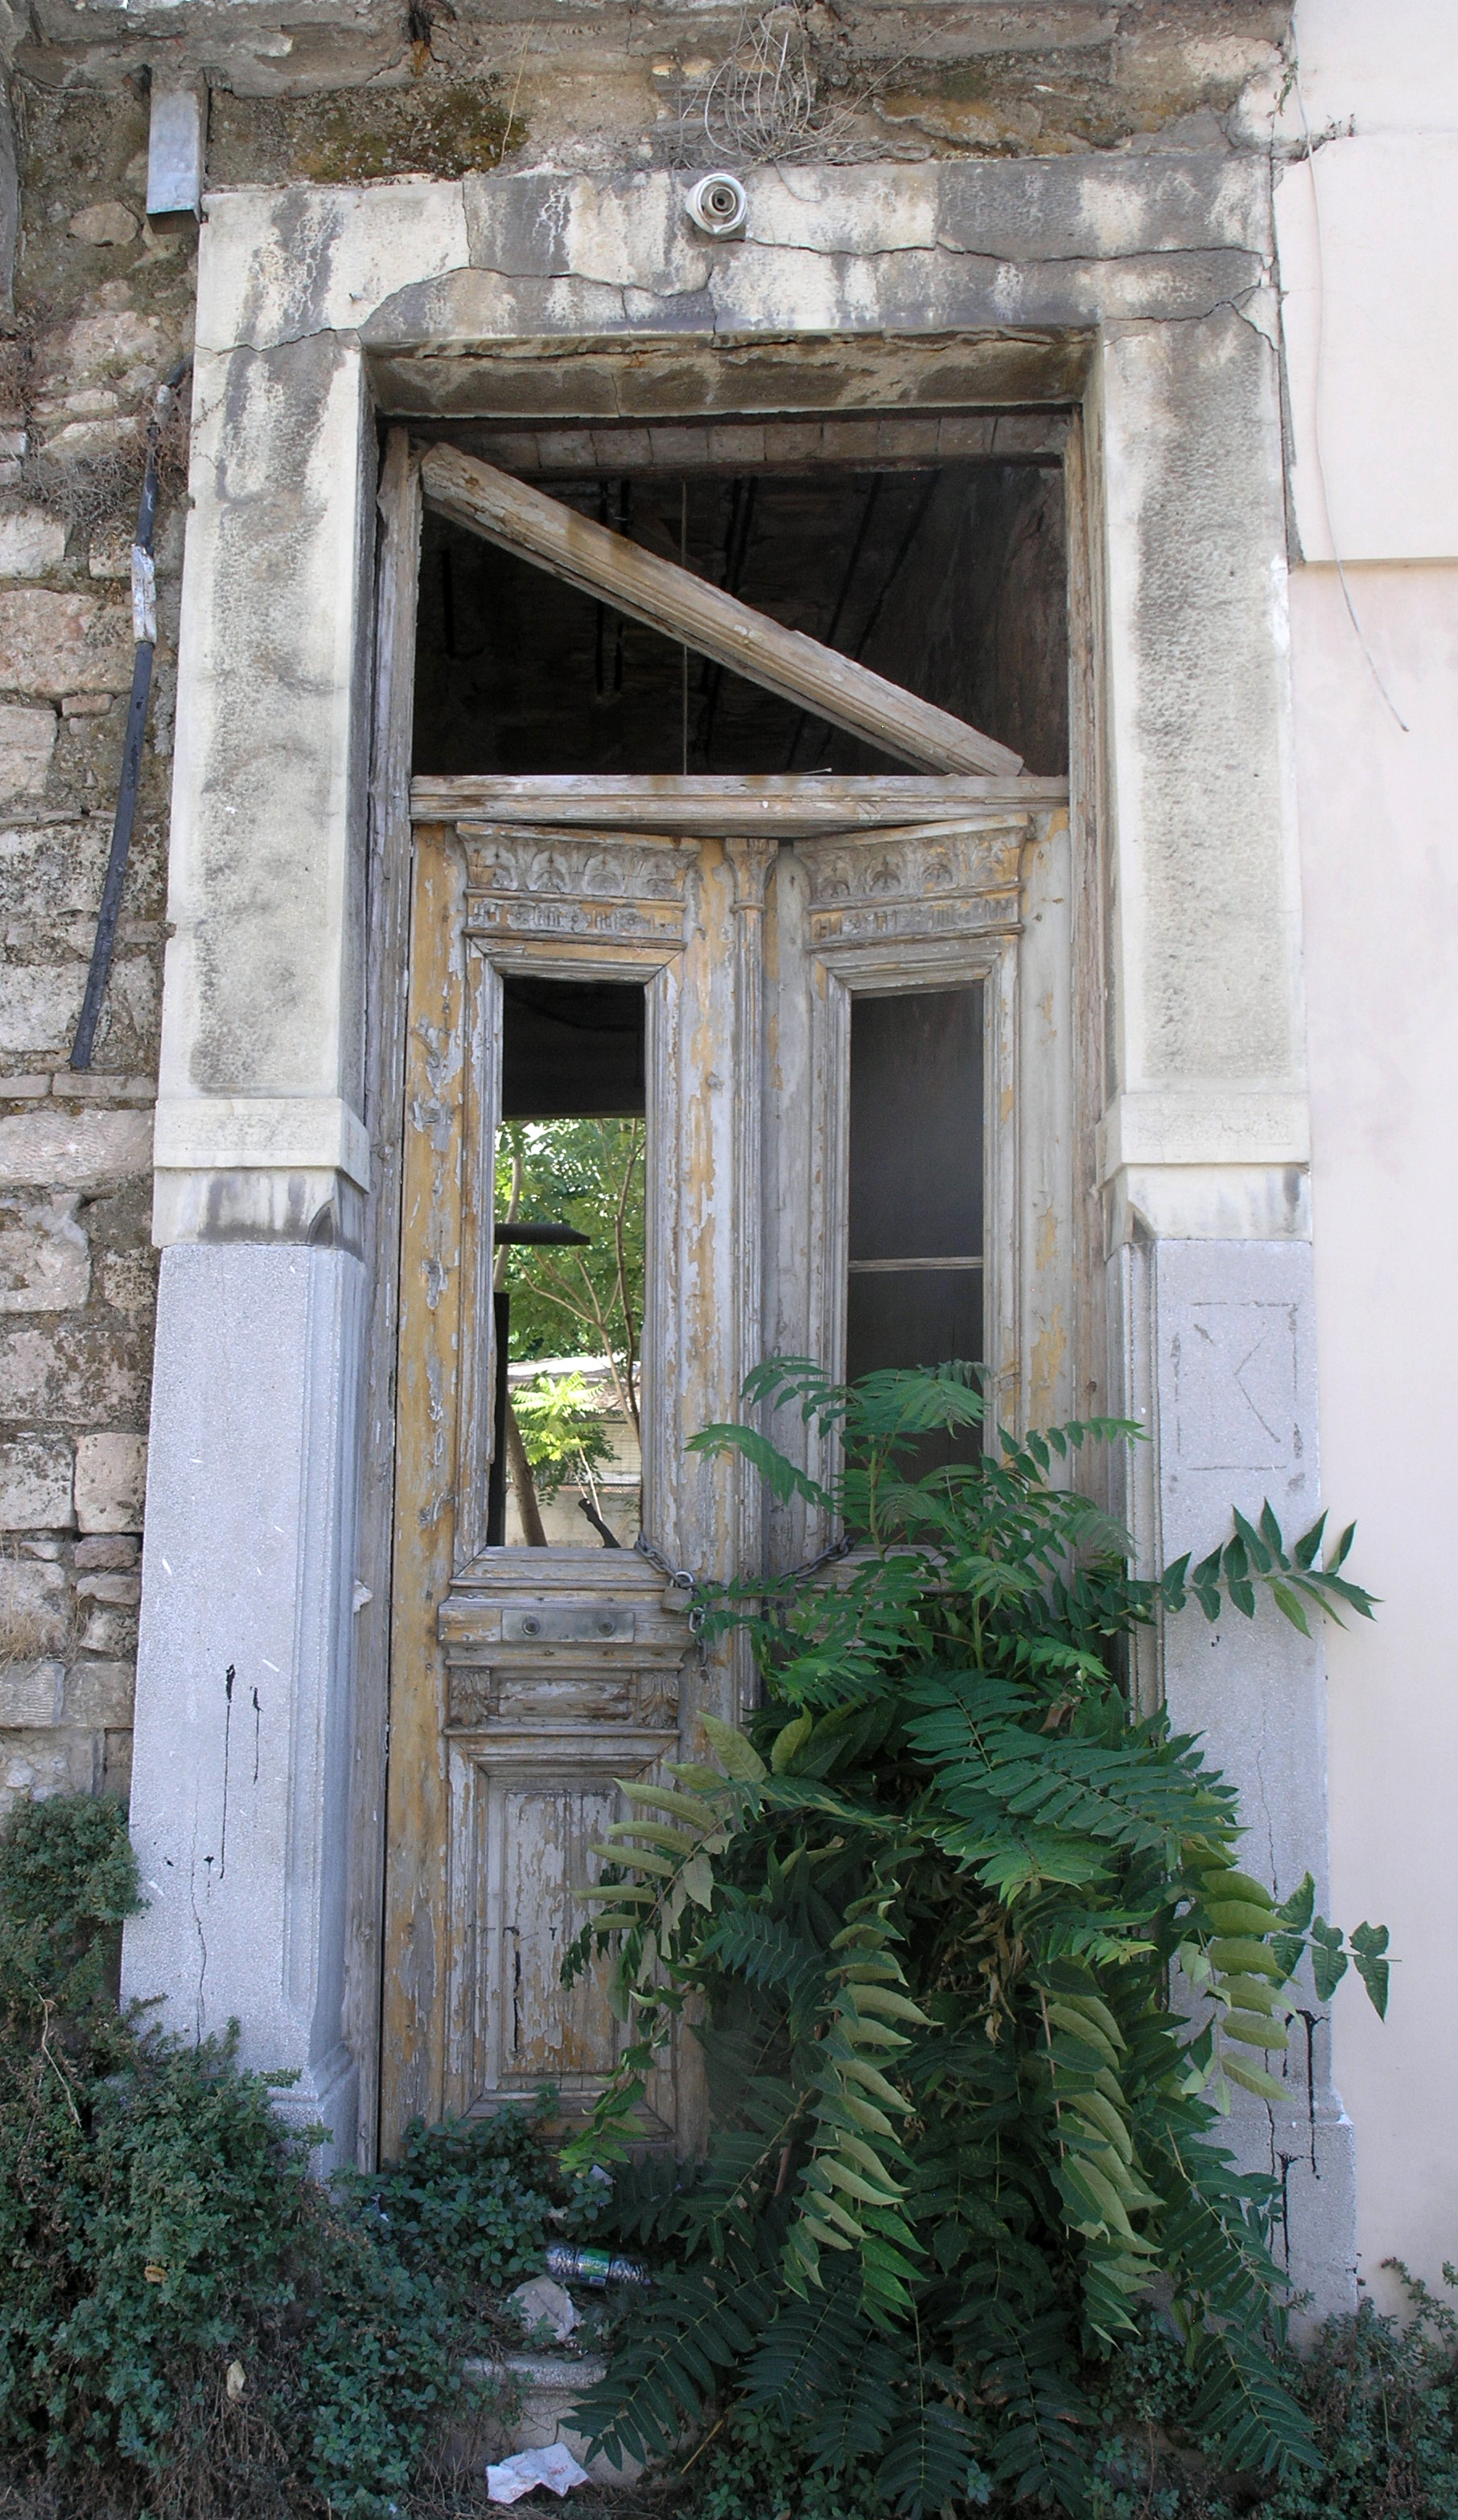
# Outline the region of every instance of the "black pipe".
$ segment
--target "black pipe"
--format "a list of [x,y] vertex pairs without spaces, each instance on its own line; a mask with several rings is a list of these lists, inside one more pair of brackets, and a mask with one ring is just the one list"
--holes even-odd
[[[138,516],[132,573],[134,631],[137,642],[115,816],[88,978],[69,1061],[72,1072],[90,1068],[94,1041],[111,971],[138,792],[156,636],[155,576],[150,567],[158,492],[157,446],[177,386],[191,362],[184,358],[159,389],[147,433],[147,454]],[[135,555],[141,555],[149,566],[139,570]]]

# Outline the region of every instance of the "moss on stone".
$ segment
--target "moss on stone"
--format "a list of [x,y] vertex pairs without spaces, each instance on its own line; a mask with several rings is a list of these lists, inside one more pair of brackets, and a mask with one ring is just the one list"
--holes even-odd
[[512,117],[500,78],[490,76],[467,84],[425,77],[409,86],[382,91],[353,91],[303,99],[264,99],[218,94],[213,98],[209,134],[209,174],[215,182],[358,184],[411,174],[447,178],[493,168],[520,149],[527,134],[521,113]]

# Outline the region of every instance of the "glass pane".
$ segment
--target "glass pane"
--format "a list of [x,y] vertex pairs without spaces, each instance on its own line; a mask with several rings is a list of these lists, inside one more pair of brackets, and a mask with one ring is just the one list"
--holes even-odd
[[849,1164],[849,1264],[846,1378],[889,1368],[980,1360],[982,1352],[982,989],[977,987],[853,999],[851,1020]]
[[495,1148],[495,1298],[497,1370],[495,1446],[487,1513],[488,1544],[560,1548],[631,1547],[641,1520],[641,1341],[645,1254],[644,992],[641,986],[511,976],[504,980],[502,1119]]
[[982,1347],[982,1292],[980,1272],[910,1272],[863,1274],[853,1270],[849,1277],[847,1310],[847,1379],[882,1370],[936,1365],[953,1360],[980,1361]]

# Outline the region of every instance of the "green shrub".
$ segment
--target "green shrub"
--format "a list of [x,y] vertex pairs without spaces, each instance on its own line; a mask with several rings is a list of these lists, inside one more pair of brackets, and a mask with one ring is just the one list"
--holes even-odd
[[464,2320],[478,2292],[511,2281],[539,2255],[547,2200],[545,2152],[523,2112],[480,2128],[411,2129],[401,2165],[372,2182],[344,2179],[337,2196],[309,2178],[307,2144],[282,2128],[266,2078],[238,2069],[234,2035],[192,2047],[121,2019],[104,1993],[117,1921],[138,1907],[134,1862],[117,1806],[81,1797],[19,1806],[0,1842],[0,2452],[67,2481],[68,2509],[107,2492],[164,2513],[322,2511],[362,2516],[393,2508],[459,2398]]
[[[1293,2484],[1222,2469],[1216,2445],[1201,2438],[1196,2421],[1198,2398],[1180,2338],[1148,2312],[1107,2363],[1086,2374],[1091,2421],[1087,2463],[1088,2520],[1238,2520],[1258,2510],[1262,2520],[1453,2520],[1458,2511],[1458,2323],[1452,2310],[1398,2269],[1410,2297],[1406,2319],[1382,2317],[1368,2301],[1355,2315],[1326,2320],[1304,2355],[1282,2354],[1283,2376],[1310,2424],[1315,2463]],[[689,2466],[679,2505],[685,2520],[855,2520],[886,2509],[867,2464],[833,2478],[817,2465],[806,2430],[796,2432],[738,2401]],[[973,2507],[1030,2520],[1034,2506],[979,2491]]]
[[[1090,2515],[1106,2379],[1141,2345],[1141,2302],[1166,2299],[1179,2333],[1186,2430],[1224,2463],[1294,2489],[1320,2466],[1310,2421],[1277,2367],[1282,2281],[1268,2246],[1274,2183],[1239,2173],[1217,2137],[1232,2086],[1273,2101],[1300,1969],[1324,1998],[1350,1960],[1381,2009],[1387,1997],[1386,1931],[1362,1925],[1349,1941],[1316,1914],[1310,1877],[1283,1904],[1235,1865],[1241,1826],[1233,1789],[1165,1717],[1132,1718],[1120,1680],[1129,1639],[1162,1609],[1255,1614],[1260,1592],[1302,1630],[1310,1608],[1371,1606],[1341,1569],[1350,1535],[1322,1562],[1320,1522],[1289,1551],[1269,1507],[1196,1569],[1183,1559],[1155,1587],[1130,1576],[1126,1537],[1084,1497],[1053,1482],[1054,1460],[1137,1431],[1109,1421],[978,1447],[981,1400],[969,1369],[874,1375],[847,1390],[796,1361],[771,1363],[746,1386],[751,1409],[796,1409],[841,1442],[844,1468],[827,1494],[748,1424],[707,1429],[697,1448],[745,1455],[783,1501],[799,1495],[866,1543],[855,1563],[706,1596],[707,1623],[749,1630],[765,1699],[744,1732],[705,1719],[719,1769],[679,1763],[669,1784],[625,1788],[633,1816],[609,1829],[596,1916],[567,1965],[612,1951],[615,2002],[631,2026],[620,2070],[571,2158],[627,2164],[648,2073],[691,2003],[703,2019],[713,2131],[706,2164],[689,2170],[621,2169],[615,2211],[623,2236],[666,2254],[662,2282],[631,2315],[583,2421],[610,2452],[663,2452],[701,2409],[725,2400],[794,2437],[827,2481],[873,2476],[884,2502],[913,2520],[997,2492]],[[913,1476],[933,1433],[975,1457]],[[1174,1968],[1194,1991],[1191,2018],[1170,2008]]]
[[[1396,2266],[1409,2299],[1407,2321],[1381,2316],[1369,2300],[1352,2317],[1328,2320],[1292,2377],[1310,2418],[1319,2460],[1316,2476],[1286,2487],[1265,2505],[1270,2520],[1453,2520],[1458,2511],[1458,2320],[1452,2308]],[[1458,2286],[1458,2270],[1444,2265],[1444,2280]]]
[[336,2190],[377,2227],[394,2256],[410,2270],[433,2272],[454,2311],[468,2316],[485,2296],[501,2294],[541,2267],[548,2226],[562,2183],[544,2148],[540,2123],[552,2109],[554,2094],[542,2093],[535,2118],[524,2107],[507,2107],[488,2120],[454,2121],[431,2128],[418,2118],[407,2128],[398,2161],[370,2178],[348,2173],[336,2178]]

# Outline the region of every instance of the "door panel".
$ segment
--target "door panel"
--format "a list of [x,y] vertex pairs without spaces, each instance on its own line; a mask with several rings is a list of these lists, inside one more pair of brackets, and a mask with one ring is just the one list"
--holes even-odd
[[[501,782],[508,814],[492,822],[489,781],[461,782],[457,818],[440,821],[453,783],[429,782],[432,820],[417,823],[404,1161],[382,2129],[387,2154],[412,2115],[488,2109],[555,2082],[569,2115],[589,2107],[621,2039],[594,1971],[564,1990],[559,1973],[622,1779],[661,1774],[667,1759],[704,1755],[701,1709],[738,1717],[753,1687],[741,1639],[700,1649],[685,1619],[690,1594],[663,1567],[708,1582],[808,1556],[832,1536],[798,1506],[766,1516],[758,1485],[742,1466],[686,1453],[703,1424],[738,1415],[742,1377],[768,1351],[816,1356],[841,1372],[854,1302],[897,1319],[895,1264],[918,1263],[959,1344],[980,1333],[1007,1418],[1019,1416],[1023,1345],[1052,1308],[1059,1274],[1016,1265],[1020,1165],[1054,1214],[1062,1157],[1020,1155],[1025,1115],[1064,1109],[1052,1076],[1068,1040],[1055,957],[1043,952],[1037,1016],[1018,1003],[1025,903],[1056,930],[1065,818],[989,801],[929,830],[912,826],[896,781],[897,827],[876,825],[878,782],[844,800],[845,828],[825,831],[825,782],[779,782],[774,832],[748,830],[744,783],[726,783],[725,830],[715,834],[700,782],[691,782],[693,834],[674,835],[675,780],[639,783],[637,831],[615,782],[611,828],[560,828],[522,821],[524,782]],[[646,990],[647,1213],[643,1441],[645,1554],[631,1549],[485,1547],[485,1506],[493,1438],[492,1198],[504,988],[523,978],[636,985]],[[974,1166],[957,1198],[927,1204],[898,1146],[850,1240],[851,1066],[856,1010],[915,993],[957,995],[952,1033],[936,1047],[932,1004],[909,1024],[941,1082],[934,1161]],[[704,2124],[697,2047],[689,2038],[648,2092],[647,2133],[691,2146]],[[797,1421],[772,1431],[822,1471]],[[1038,1250],[1061,1250],[1046,1223]]]
[[[615,1810],[614,1779],[649,1774],[696,1740],[700,1707],[736,1716],[749,1679],[739,1639],[701,1655],[687,1628],[687,1594],[635,1550],[486,1547],[486,1508],[493,1435],[492,1205],[504,984],[515,975],[636,984],[646,989],[648,1285],[644,1323],[644,1527],[660,1558],[711,1581],[757,1561],[757,1500],[747,1478],[685,1454],[697,1426],[729,1414],[758,1348],[757,1155],[760,907],[768,844],[513,829],[466,817],[418,832],[407,1090],[385,1999],[383,2144],[388,2152],[411,2116],[488,2107],[550,2079],[570,2111],[588,2106],[617,2048],[597,1980],[564,1991],[557,1976],[592,1834]],[[695,2057],[648,2096],[663,2136],[691,2141],[698,2104]]]

